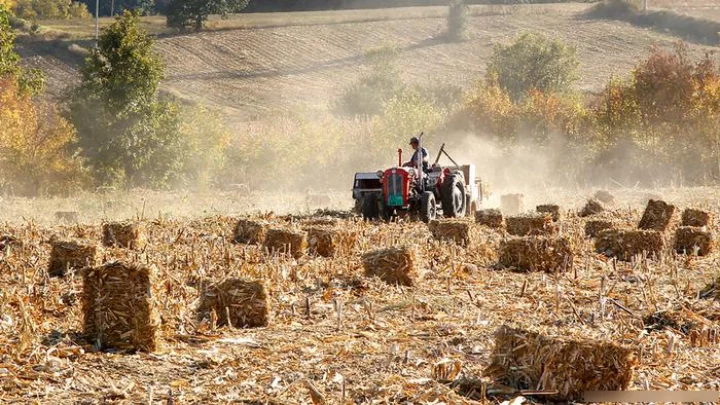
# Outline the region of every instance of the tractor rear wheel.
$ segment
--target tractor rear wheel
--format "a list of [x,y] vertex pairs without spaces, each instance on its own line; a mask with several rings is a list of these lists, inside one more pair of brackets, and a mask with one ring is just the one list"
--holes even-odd
[[435,198],[434,194],[430,191],[425,191],[421,198],[421,207],[420,216],[422,221],[426,223],[430,222],[432,220],[436,219],[437,215],[437,207]]
[[455,172],[446,178],[442,185],[442,203],[443,215],[448,218],[464,217],[466,210],[466,191],[464,181],[464,176],[460,173]]
[[362,210],[364,220],[374,220],[378,218],[380,213],[379,211],[378,196],[375,194],[369,194],[364,197],[363,202],[363,208]]

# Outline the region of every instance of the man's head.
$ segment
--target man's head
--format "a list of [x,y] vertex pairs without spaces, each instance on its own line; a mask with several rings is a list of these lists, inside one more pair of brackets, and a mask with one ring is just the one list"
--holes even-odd
[[416,137],[412,137],[410,141],[410,143],[411,147],[415,150],[417,150],[419,146],[419,139]]

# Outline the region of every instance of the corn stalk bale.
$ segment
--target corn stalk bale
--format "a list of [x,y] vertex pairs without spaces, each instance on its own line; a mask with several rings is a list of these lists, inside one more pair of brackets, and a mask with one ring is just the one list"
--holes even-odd
[[551,215],[547,214],[528,214],[530,215],[512,216],[506,218],[506,230],[510,235],[521,236],[525,236],[551,234],[555,233],[557,230],[553,224]]
[[116,247],[128,249],[135,249],[140,250],[144,248],[147,242],[145,225],[141,222],[136,222],[129,221],[125,222],[112,222],[103,224],[103,245],[109,247]]
[[249,281],[237,279],[230,279],[221,283],[209,285],[202,294],[198,310],[198,317],[208,319],[212,317],[211,313],[214,312],[217,320],[217,326],[229,326],[237,328],[244,328],[263,327],[268,325],[269,306],[268,299],[264,285],[258,281]]
[[561,215],[559,206],[554,204],[543,204],[536,207],[536,212],[543,214],[550,214],[552,217],[552,221],[556,222],[560,220]]
[[588,220],[585,225],[585,233],[587,237],[593,238],[597,237],[598,234],[602,231],[610,229],[613,229],[615,225],[613,221],[609,220],[603,220],[597,219],[599,220]]
[[594,199],[589,199],[579,214],[580,217],[586,217],[596,215],[601,213],[605,211],[605,209],[599,201]]
[[676,230],[674,248],[677,253],[701,256],[705,256],[712,252],[714,245],[714,237],[711,231],[709,231],[704,228],[686,226],[682,226]]
[[501,196],[501,211],[506,215],[517,215],[524,211],[524,194],[507,194]]
[[570,239],[563,237],[531,236],[529,237],[523,237],[509,238],[500,243],[499,254],[499,262],[504,267],[527,272],[540,272],[553,273],[559,271],[567,271],[573,268],[574,255]]
[[503,224],[503,216],[501,211],[497,209],[484,209],[475,212],[475,220],[478,224],[489,227],[494,229],[498,229],[502,228]]
[[288,254],[295,258],[299,258],[303,256],[308,246],[307,232],[299,230],[275,228],[267,230],[263,247],[271,253],[275,253]]
[[315,226],[306,228],[309,248],[310,251],[320,256],[327,257],[332,257],[349,253],[354,246],[357,239],[357,232],[351,229],[347,229],[338,227],[318,226]]
[[712,217],[711,213],[696,209],[688,208],[683,211],[682,218],[682,226],[697,227],[707,227],[711,225],[712,221]]
[[654,230],[664,232],[668,227],[671,221],[676,208],[672,205],[666,203],[660,200],[650,200],[639,223],[638,228],[644,230]]
[[609,191],[603,190],[599,190],[594,194],[593,198],[597,200],[602,203],[611,205],[615,203],[615,198]]
[[433,220],[427,225],[432,235],[436,240],[443,241],[450,241],[463,246],[469,246],[471,241],[471,228],[469,222],[462,220]]
[[627,229],[609,229],[599,233],[595,241],[595,245],[596,251],[609,257],[614,257],[620,260],[627,261],[631,261],[633,257],[645,254],[649,257],[659,258],[665,245],[662,233],[658,231],[654,231]]
[[71,269],[79,270],[86,267],[95,266],[97,249],[96,245],[87,242],[75,241],[55,241],[51,243],[50,258],[48,272],[49,276],[54,277],[64,277],[67,271]]
[[100,348],[152,352],[161,347],[161,321],[158,305],[159,286],[155,268],[119,262],[112,262],[99,267],[85,269],[83,273],[83,288],[82,303],[84,317],[83,328],[86,338]]
[[361,256],[366,277],[377,277],[389,284],[394,285],[396,284],[408,286],[412,286],[416,284],[418,276],[415,267],[415,263],[416,259],[414,250],[406,246],[371,251]]
[[258,245],[263,243],[266,235],[269,224],[265,221],[260,220],[240,219],[235,226],[233,241],[240,244],[247,244]]
[[520,390],[558,391],[557,394],[543,397],[553,401],[581,401],[585,391],[626,390],[633,378],[633,372],[637,362],[636,352],[632,348],[619,345],[604,338],[591,336],[583,330],[573,334],[566,330],[550,333],[511,327],[503,325],[495,332],[495,348],[491,356],[491,363],[484,374],[498,382]]

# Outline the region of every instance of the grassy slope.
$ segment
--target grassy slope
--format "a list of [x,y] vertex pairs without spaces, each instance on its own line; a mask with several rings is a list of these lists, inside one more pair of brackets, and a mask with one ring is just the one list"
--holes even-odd
[[[470,40],[463,43],[447,43],[437,39],[445,29],[444,8],[418,8],[385,10],[239,15],[226,20],[210,21],[215,30],[198,34],[165,35],[161,19],[147,17],[143,23],[152,32],[160,34],[156,48],[167,64],[167,77],[163,86],[165,90],[185,98],[204,101],[225,110],[234,122],[271,116],[272,111],[299,108],[326,109],[339,92],[362,71],[362,54],[369,48],[392,44],[402,49],[399,63],[407,80],[418,82],[435,80],[468,86],[481,75],[494,43],[507,40],[520,32],[535,31],[562,38],[578,47],[582,64],[582,89],[598,90],[611,74],[624,74],[655,44],[668,47],[676,38],[619,22],[582,20],[577,17],[587,5],[550,5],[546,6],[522,6],[474,7],[470,21]],[[76,79],[74,65],[82,59],[67,49],[74,42],[86,43],[90,25],[66,24],[50,24],[50,29],[69,31],[74,38],[56,38],[51,41],[24,41],[21,51],[29,63],[46,69],[50,75],[49,85],[51,92],[58,94]],[[714,48],[692,45],[692,53],[700,54]]]

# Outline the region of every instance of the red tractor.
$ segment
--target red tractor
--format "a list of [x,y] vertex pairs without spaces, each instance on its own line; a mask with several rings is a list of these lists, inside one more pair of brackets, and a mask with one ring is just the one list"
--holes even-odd
[[[396,217],[409,216],[417,216],[426,223],[434,219],[440,214],[447,218],[461,217],[475,212],[482,200],[481,189],[475,179],[475,165],[457,165],[444,150],[444,144],[435,162],[427,172],[416,168],[423,166],[420,162],[414,167],[402,167],[402,150],[399,150],[399,166],[375,173],[356,173],[352,197],[356,200],[356,210],[362,213],[365,219],[379,219],[389,220]],[[443,153],[450,159],[455,166],[440,167],[437,163]]]

